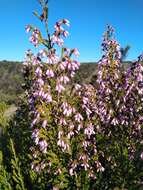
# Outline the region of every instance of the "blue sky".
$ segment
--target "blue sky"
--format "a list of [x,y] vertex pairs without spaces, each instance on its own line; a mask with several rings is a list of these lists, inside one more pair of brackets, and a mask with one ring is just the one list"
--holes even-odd
[[[63,18],[66,18],[70,20],[71,25],[69,29],[70,35],[65,41],[65,45],[70,48],[77,47],[80,52],[80,57],[79,59],[81,62],[86,61],[96,61],[100,58],[101,54],[101,50],[100,46],[102,38],[102,35],[105,30],[107,24],[111,24],[115,28],[116,34],[116,38],[123,47],[128,44],[132,47],[131,48],[127,59],[132,60],[136,59],[139,54],[143,52],[143,10],[142,12],[143,4],[143,0],[49,0],[49,25],[51,30],[55,22]],[[28,39],[29,35],[25,34],[25,24],[34,24],[42,28],[41,24],[36,17],[34,17],[32,13],[35,9],[41,11],[37,0],[0,0],[0,25],[1,23],[0,32],[0,60],[18,60],[20,61],[24,59],[24,54],[26,50],[33,47],[30,43]]]

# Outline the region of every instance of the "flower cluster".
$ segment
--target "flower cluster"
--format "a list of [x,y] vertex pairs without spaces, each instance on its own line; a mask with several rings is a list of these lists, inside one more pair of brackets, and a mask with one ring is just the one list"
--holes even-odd
[[63,24],[67,26],[70,26],[70,24],[68,20],[66,19],[62,19],[64,20],[61,20],[55,24],[54,29],[55,27],[55,32],[54,33],[51,37],[51,39],[53,43],[53,45],[56,44],[59,46],[62,46],[64,43],[64,41],[61,37],[61,36],[66,37],[69,35],[68,31],[64,30],[64,28],[62,26]]

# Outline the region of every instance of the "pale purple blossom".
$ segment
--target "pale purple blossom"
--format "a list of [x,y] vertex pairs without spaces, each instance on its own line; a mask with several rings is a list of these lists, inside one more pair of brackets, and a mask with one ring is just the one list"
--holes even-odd
[[68,117],[69,116],[72,114],[72,108],[70,107],[68,107],[63,110],[63,114]]
[[59,190],[59,189],[56,185],[55,187],[54,185],[53,190]]
[[81,85],[77,84],[75,84],[75,89],[77,90],[81,89]]
[[50,51],[47,58],[47,63],[50,64],[54,64],[58,63],[59,59],[59,58],[56,54],[55,50],[51,51]]
[[64,83],[65,84],[66,84],[71,80],[65,75],[63,76],[61,76],[59,80],[59,81]]
[[42,57],[46,57],[47,55],[47,51],[45,49],[41,49],[39,52],[39,55]]
[[68,124],[67,123],[65,119],[65,118],[62,117],[61,119],[60,117],[59,124],[64,126]]
[[39,42],[38,43],[38,38],[36,38],[33,34],[29,39],[30,42],[36,47],[37,47]]
[[42,127],[45,128],[46,128],[47,124],[47,120],[44,120],[42,123]]
[[69,32],[65,30],[63,32],[63,36],[66,37],[69,35]]
[[56,86],[56,92],[57,90],[59,94],[60,93],[65,90],[65,88],[62,84],[58,82]]
[[85,162],[80,165],[83,166],[85,170],[86,172],[89,167],[89,164]]
[[61,38],[55,34],[51,37],[51,40],[52,42],[57,44],[59,46],[63,46],[64,42],[62,38]]
[[84,128],[84,133],[90,138],[91,135],[94,134],[95,134],[94,128],[91,122],[90,125],[89,123],[85,129]]
[[59,131],[58,133],[58,137],[60,140],[63,134],[63,131]]
[[38,143],[40,147],[40,150],[44,153],[48,152],[47,151],[47,147],[48,145],[46,141],[47,140],[40,140],[42,141],[38,141],[40,142]]
[[73,71],[71,71],[70,76],[72,79],[75,75],[75,72]]
[[69,20],[65,19],[64,20],[63,18],[62,23],[68,26],[69,28],[70,24]]
[[82,115],[79,113],[78,113],[74,116],[75,120],[76,121],[80,123],[83,119]]
[[97,171],[98,172],[104,172],[105,168],[103,167],[99,161],[94,162],[96,163]]
[[35,71],[35,73],[37,77],[41,77],[42,75],[42,71],[40,67],[37,67]]
[[61,62],[59,65],[59,67],[62,71],[66,69],[67,65],[67,62]]
[[38,145],[39,141],[39,129],[35,128],[37,129],[34,129],[32,133],[32,137],[36,145]]
[[72,51],[75,56],[78,57],[80,55],[79,52],[77,48],[74,48]]
[[89,100],[88,98],[84,96],[82,99],[83,100],[83,104],[87,105],[86,104],[90,101]]
[[32,127],[37,123],[38,119],[39,118],[34,118],[31,124],[31,128]]
[[54,77],[54,73],[52,69],[47,69],[46,74],[48,78],[50,78]]
[[36,81],[37,83],[40,87],[44,85],[44,82],[42,78],[38,78]]
[[50,93],[46,93],[44,97],[47,103],[53,102],[52,101],[52,97]]
[[69,139],[73,136],[74,136],[74,132],[72,131],[70,131],[67,135],[68,140]]
[[27,33],[31,31],[31,26],[29,25],[26,26],[26,31]]
[[143,161],[143,151],[140,155],[140,157]]
[[63,151],[69,150],[69,145],[67,143],[66,144],[64,140],[60,139],[59,139],[57,143],[57,145],[61,147],[62,148],[62,152]]

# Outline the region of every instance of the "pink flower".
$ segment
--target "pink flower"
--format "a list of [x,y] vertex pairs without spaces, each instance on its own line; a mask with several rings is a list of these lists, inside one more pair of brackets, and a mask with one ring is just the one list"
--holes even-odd
[[28,24],[25,28],[27,33],[31,31],[31,26],[29,25]]
[[31,169],[38,173],[41,171],[40,165],[35,165],[33,162],[31,165]]
[[113,118],[112,122],[111,123],[111,124],[116,125],[120,124],[119,123],[117,119],[118,118]]
[[58,46],[63,46],[64,42],[62,38],[58,38],[57,42],[56,42]]
[[75,75],[75,72],[73,70],[70,75],[72,79]]
[[63,36],[66,37],[69,35],[69,32],[65,30],[63,32]]
[[86,172],[89,167],[89,164],[85,162],[80,165],[83,166],[85,170]]
[[39,65],[40,63],[40,61],[36,58],[38,57],[33,57],[32,62],[33,65]]
[[143,161],[143,151],[140,156],[140,157]]
[[47,103],[48,101],[48,103],[52,102],[52,98],[51,94],[47,93],[45,95],[45,99]]
[[29,39],[32,44],[36,47],[38,46],[39,42],[39,36],[40,32],[39,29],[35,28],[33,32],[32,33],[31,37]]
[[66,102],[63,102],[61,106],[63,110],[63,114],[66,116],[70,116],[71,114],[75,112],[75,108],[71,106]]
[[57,43],[58,39],[58,37],[55,33],[51,38],[51,40],[53,43]]
[[62,46],[64,43],[63,39],[58,36],[54,34],[51,39],[54,44],[55,42],[58,46]]
[[65,109],[68,107],[68,103],[67,102],[63,102],[61,106],[64,110]]
[[31,126],[32,127],[37,123],[38,119],[36,118],[32,121]]
[[71,168],[69,169],[69,173],[72,177],[74,175],[74,171],[73,168]]
[[94,162],[96,163],[97,171],[98,172],[104,172],[105,168],[103,167],[102,166],[100,162],[98,161]]
[[47,53],[46,50],[43,49],[39,51],[39,55],[42,57],[46,57]]
[[69,107],[69,108],[64,109],[63,114],[67,116],[70,116],[72,113],[72,108]]
[[37,128],[33,130],[32,134],[32,138],[33,138],[36,145],[39,143],[39,128],[38,130]]
[[48,152],[47,151],[47,147],[48,145],[46,141],[47,140],[43,140],[38,143],[40,147],[40,150],[44,153]]
[[75,56],[78,57],[80,55],[79,52],[77,48],[74,48],[72,51]]
[[74,71],[78,70],[80,65],[80,63],[74,60],[73,61],[69,61],[67,64],[68,69]]
[[66,84],[70,81],[68,77],[66,76],[61,76],[59,80],[59,81],[64,83],[65,84]]
[[29,40],[36,48],[38,45],[38,40],[33,34],[29,39]]
[[53,190],[59,190],[59,188],[55,186],[54,185]]
[[57,33],[59,33],[63,31],[64,30],[60,23],[61,22],[57,22],[54,26],[55,29]]
[[65,52],[68,57],[70,53],[70,49],[68,48],[64,48],[64,52]]
[[69,127],[71,130],[75,128],[74,127],[73,123],[70,123]]
[[50,78],[54,77],[54,73],[52,69],[48,69],[46,72],[47,77]]
[[57,56],[55,52],[49,52],[47,60],[48,65],[49,64],[55,64],[59,61],[59,57]]
[[74,132],[72,131],[70,131],[67,136],[68,140],[69,139],[73,136],[74,136]]
[[62,23],[68,26],[70,26],[70,24],[69,20],[65,19],[64,18],[62,22],[64,22]]
[[85,106],[85,110],[88,117],[89,119],[89,117],[92,112],[87,106]]
[[90,100],[86,97],[83,97],[83,104],[85,104],[86,105],[89,101]]
[[81,89],[81,85],[77,84],[75,84],[75,89],[77,90]]
[[77,163],[72,163],[70,170],[69,168],[69,173],[71,176],[75,174],[75,172],[74,171],[77,166]]
[[84,148],[87,148],[89,146],[89,142],[87,141],[83,141],[82,144]]
[[88,124],[87,128],[84,129],[84,134],[85,134],[90,138],[91,135],[94,134],[95,134],[94,129],[92,123]]
[[83,129],[83,125],[81,124],[80,124],[77,126],[77,129],[79,132],[82,127]]
[[43,86],[44,84],[44,82],[42,78],[39,78],[37,81],[37,83],[39,86]]
[[64,142],[64,140],[60,139],[59,139],[57,143],[57,145],[61,147],[63,151],[69,150],[69,145]]
[[44,120],[42,124],[42,127],[45,128],[46,128],[47,124],[47,120]]
[[[39,32],[41,31],[37,28],[35,28],[33,32],[33,36],[34,35],[37,37],[39,36],[37,34],[41,33]],[[38,36],[36,36],[36,35],[37,35]]]
[[41,77],[42,75],[42,71],[40,67],[37,67],[35,71],[35,74],[38,76],[36,77]]
[[64,118],[60,118],[59,124],[61,125],[65,125],[63,126],[67,125],[67,123],[65,119]]
[[61,132],[60,130],[58,133],[58,138],[61,139],[61,137],[63,134],[62,130]]
[[67,65],[67,63],[66,62],[62,62],[59,64],[59,67],[61,70],[65,70]]
[[73,117],[75,117],[75,121],[79,122],[83,120],[83,118],[81,114],[79,113],[78,113]]
[[60,93],[65,90],[64,86],[62,84],[58,83],[57,83],[56,87],[56,91],[58,91]]
[[[39,92],[38,91],[38,96],[41,97],[42,96],[44,92],[42,88],[41,88]],[[36,94],[34,95],[37,95],[37,91]]]

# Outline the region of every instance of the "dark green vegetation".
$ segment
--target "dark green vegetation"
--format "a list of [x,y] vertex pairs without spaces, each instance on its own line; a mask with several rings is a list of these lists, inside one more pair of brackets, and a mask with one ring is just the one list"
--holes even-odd
[[[11,190],[15,189],[20,190],[24,190],[29,189],[38,190],[53,189],[44,181],[46,174],[44,172],[40,175],[36,175],[32,169],[27,169],[30,164],[31,156],[30,157],[31,136],[31,132],[29,127],[31,122],[29,115],[28,103],[25,97],[23,95],[23,101],[19,101],[19,105],[17,111],[12,120],[8,121],[9,119],[10,112],[16,108],[9,107],[7,104],[17,103],[19,95],[23,93],[21,86],[23,82],[22,69],[22,63],[8,62],[6,61],[1,64],[1,81],[0,83],[1,87],[1,91],[6,99],[1,99],[0,108],[0,129],[3,128],[3,133],[1,134],[0,149],[0,190]],[[107,153],[111,151],[115,160],[117,160],[118,167],[112,168],[105,162],[104,164],[108,166],[106,172],[98,175],[98,182],[96,186],[98,190],[106,189],[117,190],[125,190],[124,186],[130,186],[129,190],[138,190],[143,188],[140,184],[140,181],[135,181],[134,179],[143,177],[138,173],[142,167],[142,162],[138,162],[138,158],[133,161],[128,160],[128,151],[126,147],[121,150],[122,151],[121,155],[120,152],[119,147],[122,147],[122,144],[116,142],[118,135],[112,136],[112,143],[110,147],[107,151]],[[80,68],[76,75],[75,81],[81,83],[95,83],[97,69],[98,65],[95,63],[82,63]],[[107,138],[102,142],[99,136],[99,143],[103,142],[102,150],[105,147]],[[64,182],[66,185],[66,179],[63,175],[61,177]],[[124,141],[120,138],[118,142],[123,142],[126,143],[126,137]],[[124,63],[123,66],[127,67],[129,63]],[[118,155],[114,157],[114,150]],[[123,188],[113,188],[117,186],[121,186]],[[75,189],[71,184],[71,190]],[[127,136],[126,134],[123,134],[123,138]],[[86,190],[90,188],[86,187],[83,189]],[[51,154],[50,156],[56,156]],[[128,170],[128,176],[126,174]],[[133,167],[135,164],[136,168]],[[46,179],[49,181],[49,178]],[[108,188],[110,185],[110,189]],[[113,152],[112,150],[114,148]]]

